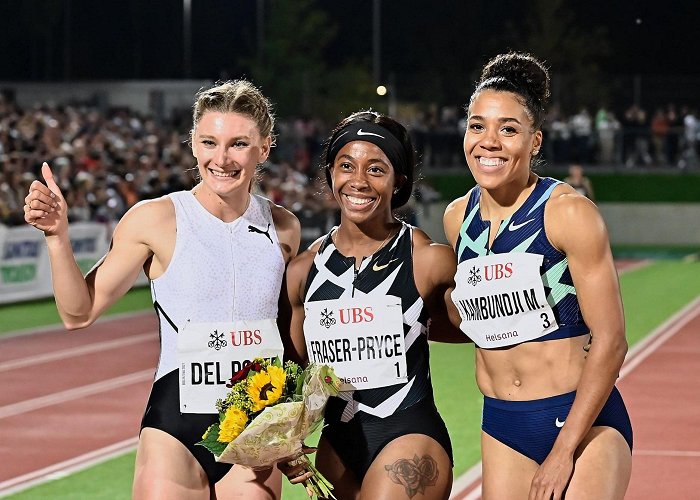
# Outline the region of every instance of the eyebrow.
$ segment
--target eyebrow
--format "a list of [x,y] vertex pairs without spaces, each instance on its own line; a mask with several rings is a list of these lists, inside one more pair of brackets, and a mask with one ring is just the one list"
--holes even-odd
[[[216,139],[218,138],[214,135],[206,134],[199,134],[199,138],[202,139]],[[231,139],[234,140],[241,140],[239,139],[251,140],[251,137],[246,135],[239,135],[241,136],[236,136]]]
[[[517,119],[513,117],[502,117],[497,120],[500,123],[514,122],[521,125],[523,124]],[[478,115],[473,115],[468,118],[470,120],[474,119],[483,121],[487,120],[482,116]]]
[[[369,163],[378,162],[390,167],[392,166],[390,162],[380,158],[371,158],[366,161],[371,162]],[[343,158],[346,158],[351,161],[356,161],[356,159],[350,155],[346,153],[345,154],[339,155],[335,158],[336,163],[339,159]]]

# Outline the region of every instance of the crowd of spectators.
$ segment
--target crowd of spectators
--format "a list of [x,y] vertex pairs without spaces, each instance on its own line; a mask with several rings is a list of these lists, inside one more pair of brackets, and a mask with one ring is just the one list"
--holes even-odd
[[[160,124],[129,109],[115,109],[105,112],[83,105],[44,105],[25,110],[0,97],[0,224],[23,225],[23,205],[28,186],[37,177],[42,161],[50,162],[70,208],[69,217],[72,222],[91,221],[110,223],[116,221],[136,202],[190,187],[196,183],[197,171],[188,145],[189,127],[187,119]],[[591,114],[585,109],[567,118],[555,105],[546,123],[545,158],[551,164],[583,163],[588,165],[669,166],[691,168],[699,165],[697,149],[700,132],[700,121],[695,111],[684,107],[678,111],[671,105],[650,115],[638,106],[631,106],[619,119],[604,107]],[[276,126],[276,147],[261,171],[256,188],[260,193],[292,210],[310,225],[321,226],[319,234],[335,221],[335,205],[318,174],[319,158],[329,126],[316,118],[279,119]],[[435,167],[463,167],[462,140],[466,124],[463,111],[458,107],[432,108],[425,112],[399,110],[399,119],[406,123],[414,138],[424,173]],[[426,202],[438,196],[429,186],[423,185],[416,199]],[[178,116],[187,116],[187,109]]]
[[[698,144],[700,137],[700,117],[695,109],[684,107],[677,109],[674,104],[655,109],[653,115],[639,105],[630,105],[619,117],[611,110],[601,105],[593,114],[585,106],[572,115],[565,114],[557,105],[552,106],[544,126],[543,158],[551,165],[565,165],[573,163],[611,167],[657,167],[690,168],[699,167]],[[449,166],[463,163],[461,145],[466,126],[465,114],[457,107],[445,107],[441,109],[434,108],[422,113],[415,113],[403,119],[409,124],[425,166]]]

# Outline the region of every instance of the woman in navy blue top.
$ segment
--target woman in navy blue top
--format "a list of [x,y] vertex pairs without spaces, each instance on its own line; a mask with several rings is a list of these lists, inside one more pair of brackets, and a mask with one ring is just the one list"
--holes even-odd
[[595,205],[567,184],[537,176],[532,170],[543,141],[542,128],[549,91],[549,75],[541,62],[528,54],[510,53],[497,56],[486,65],[468,106],[464,148],[467,164],[478,185],[446,208],[444,220],[446,234],[456,253],[458,265],[452,299],[461,317],[460,327],[476,344],[476,379],[484,398],[482,429],[483,498],[488,499],[520,498],[539,499],[562,498],[564,492],[576,498],[623,499],[631,471],[632,430],[626,408],[614,384],[627,351],[622,304],[606,228]]

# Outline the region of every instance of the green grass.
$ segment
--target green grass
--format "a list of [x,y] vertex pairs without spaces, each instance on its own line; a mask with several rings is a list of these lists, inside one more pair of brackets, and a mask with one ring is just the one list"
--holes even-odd
[[692,300],[700,294],[700,262],[690,262],[668,261],[664,260],[622,275],[620,280],[625,310],[626,328],[628,342],[632,345],[641,339]]
[[93,500],[129,500],[131,496],[131,480],[133,473],[135,453],[131,452],[102,463],[64,478],[48,482],[8,497],[14,500],[37,500],[41,499],[62,500],[88,499]]
[[[481,399],[474,381],[474,347],[469,345],[431,344],[431,366],[437,406],[445,420],[451,435],[455,459],[455,478],[479,460],[479,447]],[[621,284],[625,308],[628,340],[633,345],[700,294],[700,262],[658,261],[648,266],[623,274]],[[133,471],[134,454],[130,453],[70,476],[40,485],[10,497],[14,500],[79,498],[110,499],[129,498]],[[300,500],[307,498],[303,488],[283,482],[283,499]],[[309,444],[317,442],[315,438],[309,440]]]
[[[20,330],[60,324],[61,322],[53,298],[25,302],[17,304],[0,305],[0,316],[2,320],[0,324],[0,334]],[[150,289],[146,287],[139,287],[131,290],[108,310],[106,315],[143,310],[152,308]]]

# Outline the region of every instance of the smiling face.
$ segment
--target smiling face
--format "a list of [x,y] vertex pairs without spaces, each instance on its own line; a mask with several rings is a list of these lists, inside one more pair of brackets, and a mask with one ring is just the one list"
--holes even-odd
[[533,130],[532,120],[524,106],[513,93],[488,90],[484,90],[475,97],[468,110],[468,122],[464,140],[464,150],[469,168],[477,183],[485,189],[496,189],[513,184],[520,186],[525,184],[530,174],[531,157],[539,151],[542,141],[542,132]]
[[391,200],[396,184],[396,177],[392,165],[384,152],[377,146],[371,143],[362,141],[354,141],[347,144],[340,149],[333,163],[331,171],[332,188],[333,194],[339,204],[343,218],[358,224],[379,216],[383,222],[391,219]]
[[255,122],[249,117],[240,113],[210,111],[204,113],[193,131],[192,144],[193,153],[197,161],[203,189],[224,198],[237,193],[248,193],[258,163],[265,161],[269,153],[271,142],[271,137],[261,137]]

